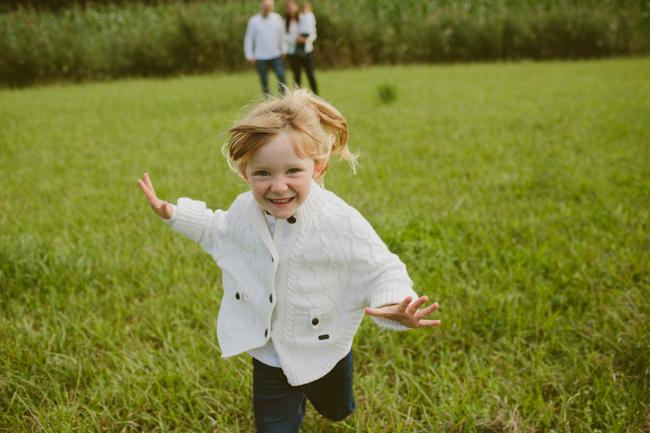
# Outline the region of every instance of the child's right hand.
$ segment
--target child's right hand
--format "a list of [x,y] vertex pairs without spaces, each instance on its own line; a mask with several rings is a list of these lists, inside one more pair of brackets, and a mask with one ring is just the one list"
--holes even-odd
[[138,179],[138,183],[141,189],[149,202],[150,205],[154,212],[164,219],[170,219],[173,214],[172,206],[168,202],[160,200],[156,195],[153,185],[149,177],[148,173],[144,172],[144,180]]

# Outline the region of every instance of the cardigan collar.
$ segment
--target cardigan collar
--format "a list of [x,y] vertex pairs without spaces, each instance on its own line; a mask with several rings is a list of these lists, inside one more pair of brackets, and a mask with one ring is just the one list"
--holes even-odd
[[[264,211],[251,193],[249,205],[246,211],[246,216],[249,222],[272,255],[276,263],[279,258],[279,255],[276,248],[265,220]],[[312,179],[310,188],[310,192],[306,199],[296,211],[293,216],[295,218],[294,229],[299,230],[302,225],[304,219],[309,218],[312,214],[313,209],[318,199],[317,197],[323,188],[316,182]],[[281,224],[288,224],[285,219]]]

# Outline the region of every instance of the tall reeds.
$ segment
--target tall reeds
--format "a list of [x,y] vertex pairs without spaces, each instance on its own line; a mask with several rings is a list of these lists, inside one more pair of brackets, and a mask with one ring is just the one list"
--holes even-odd
[[[580,2],[486,1],[474,0],[464,2],[405,0],[398,2],[383,0],[329,0],[314,2],[318,21],[317,63],[319,67],[341,67],[370,64],[518,59],[585,58],[619,55],[640,55],[650,53],[650,8],[643,2],[584,1]],[[23,85],[46,81],[100,79],[128,76],[143,76],[237,70],[246,66],[242,51],[242,40],[247,20],[257,9],[257,2],[219,1],[146,5],[138,3],[101,6],[75,6],[55,12],[23,8],[0,14],[0,83],[7,85]]]

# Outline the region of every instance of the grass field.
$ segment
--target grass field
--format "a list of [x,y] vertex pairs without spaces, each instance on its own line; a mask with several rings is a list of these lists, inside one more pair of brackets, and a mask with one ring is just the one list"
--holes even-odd
[[[591,62],[391,67],[319,73],[322,91],[350,120],[352,149],[360,152],[361,168],[355,177],[344,164],[335,164],[325,184],[361,211],[408,267],[418,291],[440,302],[442,325],[438,330],[390,334],[365,319],[355,343],[357,412],[342,423],[330,424],[308,409],[304,432],[650,432],[650,58]],[[252,432],[250,358],[220,359],[213,326],[221,293],[218,268],[199,247],[173,233],[151,213],[134,180],[148,169],[160,195],[174,202],[180,195],[204,199],[212,207],[226,207],[246,186],[229,171],[219,151],[224,132],[259,93],[256,77],[251,73],[0,91],[0,432],[176,431]],[[398,96],[393,104],[381,104],[376,87],[391,82]]]

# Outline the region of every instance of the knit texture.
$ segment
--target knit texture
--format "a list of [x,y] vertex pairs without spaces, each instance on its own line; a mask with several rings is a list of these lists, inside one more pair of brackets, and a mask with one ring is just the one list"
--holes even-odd
[[[242,194],[235,200],[228,211],[210,211],[204,203],[185,198],[179,199],[171,224],[174,229],[200,244],[215,260],[222,270],[223,296],[217,322],[217,332],[222,355],[229,357],[263,345],[272,337],[283,370],[290,384],[295,386],[311,382],[325,375],[351,348],[354,336],[363,317],[363,308],[398,303],[408,296],[416,297],[404,264],[389,250],[369,224],[357,211],[334,194],[312,182],[310,194],[295,214],[296,221],[284,256],[280,259],[272,240],[261,209],[250,192]],[[377,325],[396,330],[409,329],[397,322],[372,317]],[[287,220],[278,220],[278,225],[288,224]]]

